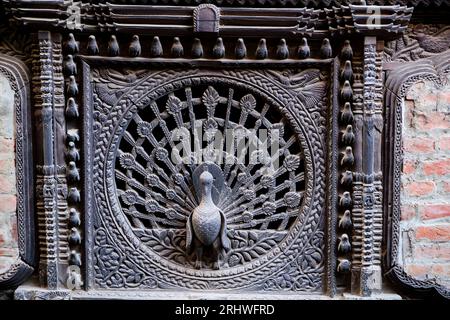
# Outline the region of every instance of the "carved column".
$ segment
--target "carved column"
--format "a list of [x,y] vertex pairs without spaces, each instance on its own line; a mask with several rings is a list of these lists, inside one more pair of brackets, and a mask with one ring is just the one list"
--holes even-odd
[[377,40],[375,66],[376,73],[374,106],[375,110],[374,115],[374,186],[374,210],[373,233],[373,264],[377,266],[379,271],[381,269],[382,257],[383,219],[383,187],[382,156],[383,113],[383,97],[384,81],[382,67],[382,61],[384,41]]
[[379,259],[381,239],[378,234],[381,232],[381,215],[380,206],[381,196],[379,183],[375,184],[375,162],[377,166],[378,171],[380,167],[377,155],[380,151],[380,144],[381,140],[380,133],[375,132],[375,123],[379,123],[380,113],[376,114],[376,101],[380,99],[377,95],[377,83],[381,81],[377,66],[377,48],[376,37],[367,36],[364,40],[364,74],[363,101],[364,105],[362,119],[362,147],[361,170],[356,173],[355,188],[361,191],[360,187],[362,186],[362,198],[360,219],[358,225],[355,220],[355,229],[359,229],[355,233],[360,236],[361,254],[353,258],[358,263],[354,263],[352,273],[352,289],[353,293],[365,296],[369,296],[374,292],[381,290],[381,268]]
[[64,251],[65,236],[61,227],[62,222],[65,218],[67,188],[65,184],[65,172],[64,157],[60,145],[65,126],[63,114],[63,82],[59,75],[61,71],[61,53],[60,36],[52,36],[51,32],[39,31],[37,42],[34,46],[33,51],[34,60],[33,67],[33,86],[35,114],[37,120],[36,133],[36,138],[38,149],[36,192],[37,196],[37,211],[39,248],[40,252],[39,277],[41,284],[53,290],[58,287],[60,252]]

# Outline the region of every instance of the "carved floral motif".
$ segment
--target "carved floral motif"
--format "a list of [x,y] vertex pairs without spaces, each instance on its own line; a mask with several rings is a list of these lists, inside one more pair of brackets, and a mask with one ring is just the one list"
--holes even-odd
[[417,25],[410,25],[407,33],[395,40],[387,42],[384,51],[384,60],[388,62],[393,61],[399,61],[403,62],[410,61],[415,61],[423,58],[427,58],[443,52],[450,48],[450,26],[445,25],[419,24]]

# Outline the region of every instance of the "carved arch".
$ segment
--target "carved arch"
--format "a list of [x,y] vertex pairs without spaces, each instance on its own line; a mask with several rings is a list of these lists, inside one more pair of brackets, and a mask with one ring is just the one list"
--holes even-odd
[[9,81],[10,85],[14,92],[14,101],[16,129],[15,143],[16,145],[16,179],[17,205],[16,210],[17,216],[19,256],[14,264],[4,273],[0,274],[0,289],[5,289],[17,286],[24,282],[34,272],[35,260],[34,212],[34,194],[33,189],[34,183],[32,141],[32,130],[30,106],[30,92],[29,71],[23,62],[13,57],[2,54],[0,54],[0,74],[4,75]]
[[402,144],[402,113],[403,101],[409,88],[420,80],[429,80],[441,86],[443,77],[450,72],[450,49],[442,54],[402,65],[387,73],[386,81],[385,100],[386,120],[384,133],[385,153],[383,158],[385,179],[384,194],[385,200],[384,205],[387,254],[385,258],[385,274],[393,281],[405,287],[419,291],[434,291],[446,298],[450,298],[450,290],[432,280],[418,280],[407,274],[402,266],[397,263],[400,246],[400,221],[401,209],[400,205],[401,181],[401,175],[403,159]]

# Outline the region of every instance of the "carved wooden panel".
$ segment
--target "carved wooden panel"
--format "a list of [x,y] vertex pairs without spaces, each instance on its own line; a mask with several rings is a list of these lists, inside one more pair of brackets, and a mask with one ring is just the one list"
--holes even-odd
[[[330,67],[328,63],[312,68],[250,69],[215,70],[208,68],[177,69],[160,68],[152,71],[141,69],[93,67],[85,78],[92,77],[92,103],[84,107],[93,111],[92,128],[85,128],[93,153],[93,170],[86,178],[93,185],[93,206],[92,219],[95,223],[90,251],[92,255],[89,276],[95,278],[94,287],[111,288],[166,288],[317,291],[322,290],[325,265],[325,160],[327,135],[326,120],[330,107]],[[186,251],[186,223],[191,212],[200,203],[194,182],[196,169],[205,163],[215,163],[223,186],[216,189],[215,204],[225,214],[231,248],[215,267],[207,258],[200,268]],[[251,162],[251,158],[268,156],[254,152],[241,162],[224,144],[221,154],[209,153],[209,138],[198,139],[194,132],[198,126],[210,133],[232,129],[239,135],[249,135],[252,129],[265,129],[270,133],[279,132],[279,166],[275,168],[270,161]],[[200,153],[193,152],[181,162],[171,157],[174,146],[172,133],[178,130],[190,139],[189,144],[201,146]]]

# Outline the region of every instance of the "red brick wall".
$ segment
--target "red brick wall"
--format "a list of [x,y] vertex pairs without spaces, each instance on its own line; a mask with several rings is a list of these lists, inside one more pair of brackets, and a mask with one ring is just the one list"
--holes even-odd
[[11,88],[8,81],[5,77],[0,76],[0,274],[8,269],[18,256],[17,239],[16,197],[15,167],[14,120],[14,93]]
[[411,275],[419,279],[434,278],[440,283],[450,287],[450,76],[447,83],[443,88],[439,88],[430,82],[421,82],[414,85],[409,91],[405,100],[403,119],[403,140],[404,158],[402,180],[402,214],[401,218],[402,238],[402,258],[406,271]]

